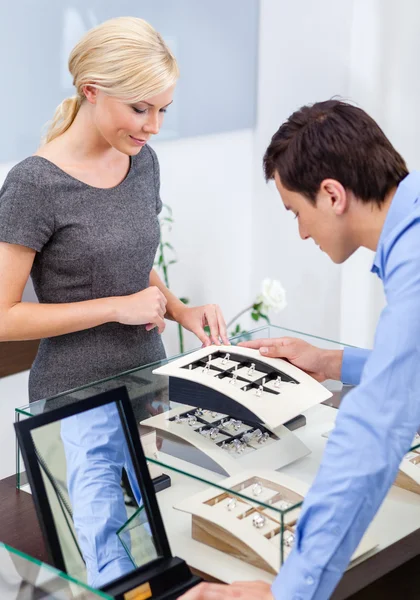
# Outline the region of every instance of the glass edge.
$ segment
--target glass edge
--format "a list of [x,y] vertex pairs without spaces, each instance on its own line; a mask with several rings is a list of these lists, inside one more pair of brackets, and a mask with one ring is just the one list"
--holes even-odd
[[145,509],[143,504],[142,506],[137,508],[131,517],[129,517],[125,523],[116,531],[117,535],[119,535],[123,530],[127,528],[127,527],[138,515],[142,510],[146,510]]
[[255,500],[245,495],[216,483],[207,480],[199,476],[193,475],[175,467],[165,464],[158,460],[146,457],[146,460],[177,473],[201,482],[209,486],[220,490],[224,492],[228,492],[244,500],[254,502],[262,507],[276,511],[280,514],[284,514],[299,507],[304,503],[301,501],[284,510],[275,508],[271,505],[267,504],[256,499]]
[[79,581],[66,573],[33,557],[4,543],[0,542],[0,548],[2,547],[14,554],[28,561],[56,574],[60,578],[75,584],[86,590],[95,594],[107,600],[113,600],[113,598],[100,590],[96,589],[90,587],[84,583]]

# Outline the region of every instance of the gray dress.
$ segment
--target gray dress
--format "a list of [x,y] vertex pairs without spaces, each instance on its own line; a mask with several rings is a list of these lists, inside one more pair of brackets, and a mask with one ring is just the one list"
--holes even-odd
[[[146,144],[137,156],[131,158],[130,169],[125,179],[116,187],[108,189],[95,188],[76,179],[42,157],[32,156],[19,163],[10,171],[0,192],[0,241],[22,245],[37,250],[31,274],[36,294],[40,303],[66,303],[135,293],[149,286],[149,278],[160,236],[158,216],[162,206],[159,194],[159,168],[155,152]],[[41,399],[116,374],[125,370],[164,358],[165,354],[161,338],[156,329],[147,332],[144,326],[131,326],[114,323],[108,323],[84,331],[43,339],[30,373],[29,384],[30,401]]]

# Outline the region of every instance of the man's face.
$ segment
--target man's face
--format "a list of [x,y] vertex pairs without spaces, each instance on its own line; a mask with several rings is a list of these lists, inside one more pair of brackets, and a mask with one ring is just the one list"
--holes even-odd
[[299,233],[302,239],[313,239],[316,245],[336,263],[342,263],[357,249],[357,245],[352,238],[350,223],[348,217],[349,198],[347,193],[338,181],[332,180],[325,180],[321,183],[315,204],[300,193],[287,190],[282,184],[277,172],[275,176],[276,186],[286,209],[293,212],[298,221]]

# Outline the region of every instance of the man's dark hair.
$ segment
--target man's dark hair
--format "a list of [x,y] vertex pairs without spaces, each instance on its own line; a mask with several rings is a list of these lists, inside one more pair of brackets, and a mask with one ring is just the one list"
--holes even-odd
[[404,160],[392,145],[376,122],[360,108],[339,100],[329,100],[302,107],[292,114],[273,136],[264,156],[263,163],[266,180],[273,179],[277,171],[282,184],[288,190],[301,193],[314,203],[321,183],[326,178],[336,179],[360,201],[382,203],[390,190],[399,184],[409,174]]

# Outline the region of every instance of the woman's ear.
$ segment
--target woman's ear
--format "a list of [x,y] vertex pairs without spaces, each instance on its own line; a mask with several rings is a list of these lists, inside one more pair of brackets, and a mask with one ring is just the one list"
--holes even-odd
[[88,84],[88,85],[83,86],[82,91],[86,98],[88,102],[92,104],[96,104],[97,97],[98,91],[96,87],[92,85]]

